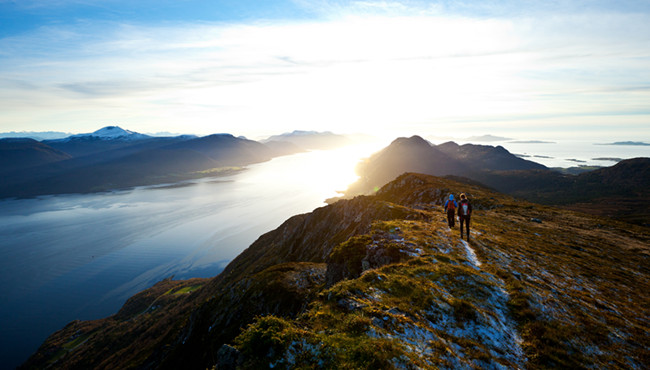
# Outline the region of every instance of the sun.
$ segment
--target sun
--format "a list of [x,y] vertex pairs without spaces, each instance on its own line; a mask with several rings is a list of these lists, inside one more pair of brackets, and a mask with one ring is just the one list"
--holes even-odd
[[300,170],[282,173],[283,178],[282,182],[289,182],[300,188],[323,195],[325,199],[340,196],[353,183],[359,179],[355,169],[360,160],[368,157],[377,151],[382,147],[383,143],[377,142],[372,143],[352,144],[344,147],[328,150],[313,150],[306,154],[309,158],[310,166],[300,166]]

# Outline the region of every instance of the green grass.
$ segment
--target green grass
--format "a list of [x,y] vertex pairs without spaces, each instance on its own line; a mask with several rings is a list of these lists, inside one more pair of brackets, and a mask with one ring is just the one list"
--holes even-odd
[[215,175],[220,175],[220,174],[233,172],[245,170],[244,169],[243,167],[233,166],[229,166],[231,167],[225,166],[227,167],[219,167],[198,171],[192,172],[192,175],[201,176],[201,177]]
[[190,293],[195,291],[199,289],[204,285],[202,284],[198,284],[200,285],[195,285],[184,287],[180,289],[176,290],[172,292],[170,291],[167,293],[165,294],[172,294],[177,295]]

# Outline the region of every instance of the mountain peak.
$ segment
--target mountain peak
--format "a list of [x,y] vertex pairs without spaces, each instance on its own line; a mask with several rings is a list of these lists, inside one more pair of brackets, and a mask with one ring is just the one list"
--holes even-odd
[[118,126],[107,126],[91,133],[72,135],[66,139],[88,139],[111,140],[121,140],[128,141],[145,139],[150,138],[150,136],[132,131],[123,129]]
[[111,139],[122,138],[139,139],[146,138],[149,136],[132,131],[123,129],[118,126],[107,126],[92,133],[91,135],[97,137]]
[[288,134],[289,135],[314,135],[323,134],[316,131],[310,130],[312,131],[298,130],[294,130],[294,131]]
[[227,133],[215,133],[217,134],[212,134],[204,137],[208,138],[231,138],[235,139],[234,135]]
[[134,132],[127,130],[125,130],[118,126],[106,126],[92,133],[93,136],[120,136],[127,135],[135,133]]
[[390,144],[393,145],[409,145],[422,146],[431,147],[431,145],[428,141],[417,135],[414,135],[408,138],[404,137],[397,138]]

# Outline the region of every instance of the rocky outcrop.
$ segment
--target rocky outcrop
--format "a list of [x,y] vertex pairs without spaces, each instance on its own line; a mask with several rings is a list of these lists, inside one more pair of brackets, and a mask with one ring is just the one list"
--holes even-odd
[[386,265],[406,261],[421,254],[422,250],[415,244],[411,242],[405,242],[404,238],[399,227],[393,227],[386,230],[374,229],[371,235],[355,236],[337,246],[330,255],[327,262],[326,286],[330,287],[342,280],[359,278],[365,271],[379,268]]

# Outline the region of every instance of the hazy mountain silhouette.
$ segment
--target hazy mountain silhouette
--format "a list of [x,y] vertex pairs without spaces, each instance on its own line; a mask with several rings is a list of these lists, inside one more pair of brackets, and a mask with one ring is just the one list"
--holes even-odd
[[[243,138],[237,138],[229,134],[218,134],[202,137],[183,136],[168,138],[151,137],[115,127],[108,127],[91,134],[78,135],[63,139],[44,142],[59,149],[50,148],[52,153],[62,153],[57,150],[63,150],[74,155],[60,155],[43,164],[26,167],[17,165],[7,169],[5,181],[0,186],[0,197],[20,197],[47,194],[96,192],[135,186],[164,183],[229,173],[241,166],[268,160],[277,155],[291,153],[287,146],[281,154],[277,148],[271,148],[261,143]],[[32,142],[32,145],[48,147],[45,143]],[[7,151],[13,156],[18,155],[17,149]]]
[[222,165],[242,165],[260,162],[268,160],[272,157],[272,152],[267,146],[255,141],[242,138],[237,138],[230,134],[215,134],[207,136],[177,143],[166,146],[164,149],[173,151],[178,150],[189,150],[206,156]]
[[28,138],[33,139],[38,141],[54,139],[59,139],[67,137],[71,135],[70,133],[59,132],[55,131],[46,131],[42,132],[28,131],[21,131],[19,132],[13,131],[7,132],[0,133],[0,138]]
[[262,143],[283,142],[289,142],[300,148],[309,150],[318,149],[322,150],[331,149],[344,146],[350,144],[351,140],[345,136],[336,134],[329,132],[303,131],[296,130],[290,133],[286,133],[279,135],[275,135],[261,141]]
[[476,136],[472,136],[468,138],[464,139],[465,141],[476,142],[487,142],[502,141],[506,141],[513,140],[512,138],[497,136],[489,134],[484,134],[486,135]]
[[274,156],[281,156],[293,154],[297,153],[306,152],[306,149],[295,144],[293,142],[280,140],[274,140],[272,141],[265,141],[264,145],[270,149]]

